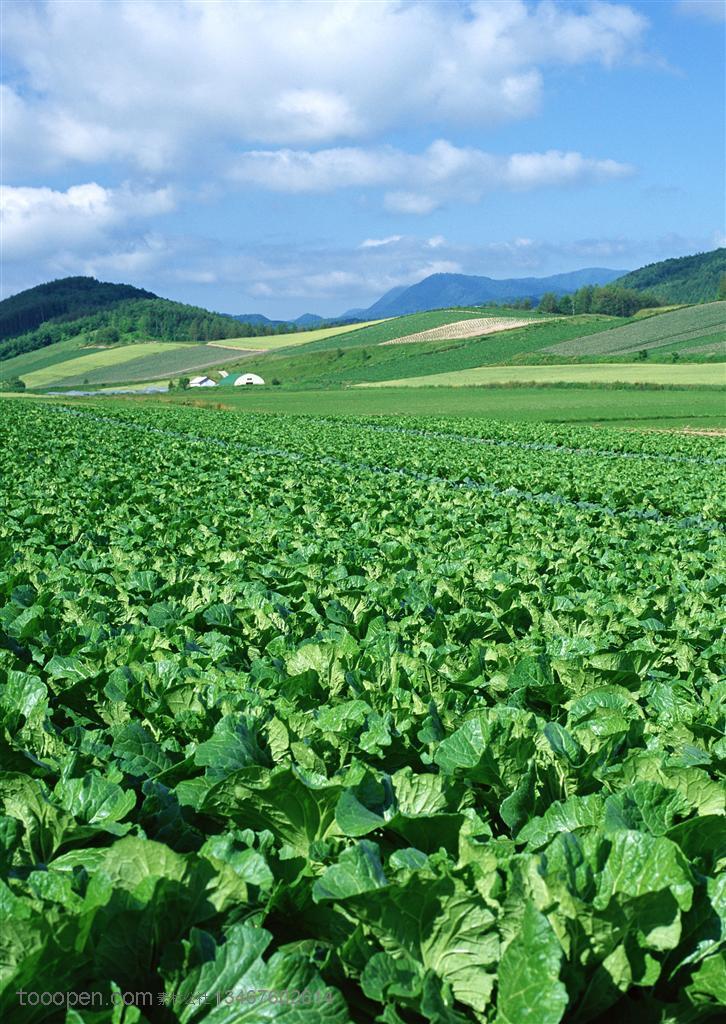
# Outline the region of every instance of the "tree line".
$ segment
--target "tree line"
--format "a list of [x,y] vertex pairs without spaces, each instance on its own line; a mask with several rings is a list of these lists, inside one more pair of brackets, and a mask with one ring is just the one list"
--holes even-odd
[[621,317],[630,317],[641,309],[662,306],[661,299],[651,294],[637,291],[617,285],[599,286],[586,285],[573,293],[558,296],[553,292],[544,293],[537,307],[540,312],[567,315],[586,314],[590,313]]

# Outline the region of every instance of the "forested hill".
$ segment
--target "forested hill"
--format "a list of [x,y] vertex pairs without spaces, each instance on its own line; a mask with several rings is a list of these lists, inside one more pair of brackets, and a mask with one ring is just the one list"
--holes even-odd
[[652,293],[663,301],[671,303],[695,303],[714,300],[720,297],[720,289],[724,289],[724,276],[726,272],[726,248],[720,248],[709,252],[654,263],[627,274],[617,280],[616,284],[628,288]]
[[49,320],[74,319],[88,315],[98,310],[110,308],[129,299],[157,299],[154,293],[128,285],[101,282],[91,277],[78,276],[55,280],[23,291],[0,302],[0,339],[14,337],[33,330]]
[[[105,284],[89,278],[69,278],[31,289],[0,303],[0,323],[25,316],[28,322],[35,322],[35,328],[24,332],[0,336],[0,361],[72,338],[79,338],[84,345],[112,345],[143,340],[182,341],[206,341],[237,337],[284,333],[292,328],[242,324],[235,319],[200,308],[164,299],[130,286]],[[81,313],[84,293],[88,297],[91,309]],[[64,310],[51,317],[48,312],[57,309]]]

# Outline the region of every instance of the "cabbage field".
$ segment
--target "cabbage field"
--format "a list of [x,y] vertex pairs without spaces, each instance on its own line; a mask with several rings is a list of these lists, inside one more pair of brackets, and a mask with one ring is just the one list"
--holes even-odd
[[726,694],[723,625],[726,567],[723,522],[725,449],[715,438],[466,420],[297,418],[113,402],[70,406],[7,399],[0,404],[0,718],[2,725],[0,1015],[18,1024],[229,1024],[272,1021],[288,1024],[586,1024],[681,1024],[722,1020],[726,1001]]

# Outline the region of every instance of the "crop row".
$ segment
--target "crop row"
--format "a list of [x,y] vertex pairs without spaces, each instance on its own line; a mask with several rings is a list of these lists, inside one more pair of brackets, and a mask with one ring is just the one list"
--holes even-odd
[[[0,1012],[23,1023],[65,1018],[19,1004],[18,989],[154,992],[159,1000],[128,1020],[201,1023],[281,1019],[289,1024],[519,1022],[715,1019],[724,998],[722,947],[726,916],[722,842],[724,815],[723,548],[717,533],[679,527],[677,517],[714,502],[714,467],[476,446],[370,430],[363,425],[177,409],[99,407],[74,416],[57,407],[6,402],[0,422],[0,707],[4,773],[0,776],[3,906],[10,925],[3,937]],[[365,461],[385,468],[478,475],[500,485],[517,471],[532,493],[576,461],[570,492],[608,494],[614,472],[633,510],[657,498],[675,517],[652,522],[447,485],[407,475],[353,470]],[[248,1017],[213,1000],[215,991],[307,992],[308,1003],[256,1005]],[[511,430],[508,440],[535,444],[531,432]],[[663,473],[673,496],[664,505]]]

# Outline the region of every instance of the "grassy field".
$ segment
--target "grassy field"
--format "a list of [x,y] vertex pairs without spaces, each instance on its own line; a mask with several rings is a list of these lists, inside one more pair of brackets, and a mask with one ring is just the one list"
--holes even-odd
[[153,356],[168,356],[202,346],[163,342],[144,342],[136,344],[92,351],[64,361],[59,364],[55,363],[22,375],[26,386],[32,388],[46,387],[62,381],[66,385],[81,383],[86,379],[107,382],[117,379],[119,373],[126,375],[129,364]]
[[358,387],[408,387],[439,386],[456,387],[505,383],[579,383],[612,384],[617,383],[675,385],[726,385],[726,367],[722,364],[653,364],[643,361],[636,363],[607,363],[501,367],[485,366],[454,372],[391,380],[374,384],[362,384]]
[[581,337],[559,343],[552,347],[551,352],[556,355],[585,357],[624,353],[698,339],[708,336],[715,341],[726,340],[726,300],[678,309],[668,313],[631,322],[609,331],[602,332],[596,337]]
[[653,427],[726,427],[726,402],[723,392],[712,390],[639,390],[572,386],[568,387],[406,388],[289,391],[282,389],[233,389],[223,392],[212,391],[191,395],[134,399],[140,401],[156,401],[212,406],[252,412],[321,415],[403,415],[479,416],[509,421],[548,422],[612,423]]
[[20,377],[24,379],[27,374],[44,369],[52,365],[59,364],[78,357],[88,351],[81,347],[81,342],[79,338],[73,338],[65,341],[14,357],[0,362],[0,379],[6,379],[14,377]]
[[386,320],[373,320],[357,324],[350,324],[295,333],[266,336],[232,338],[209,343],[211,347],[238,348],[248,350],[260,350],[271,351],[299,346],[331,338],[335,338],[365,328],[383,323]]

